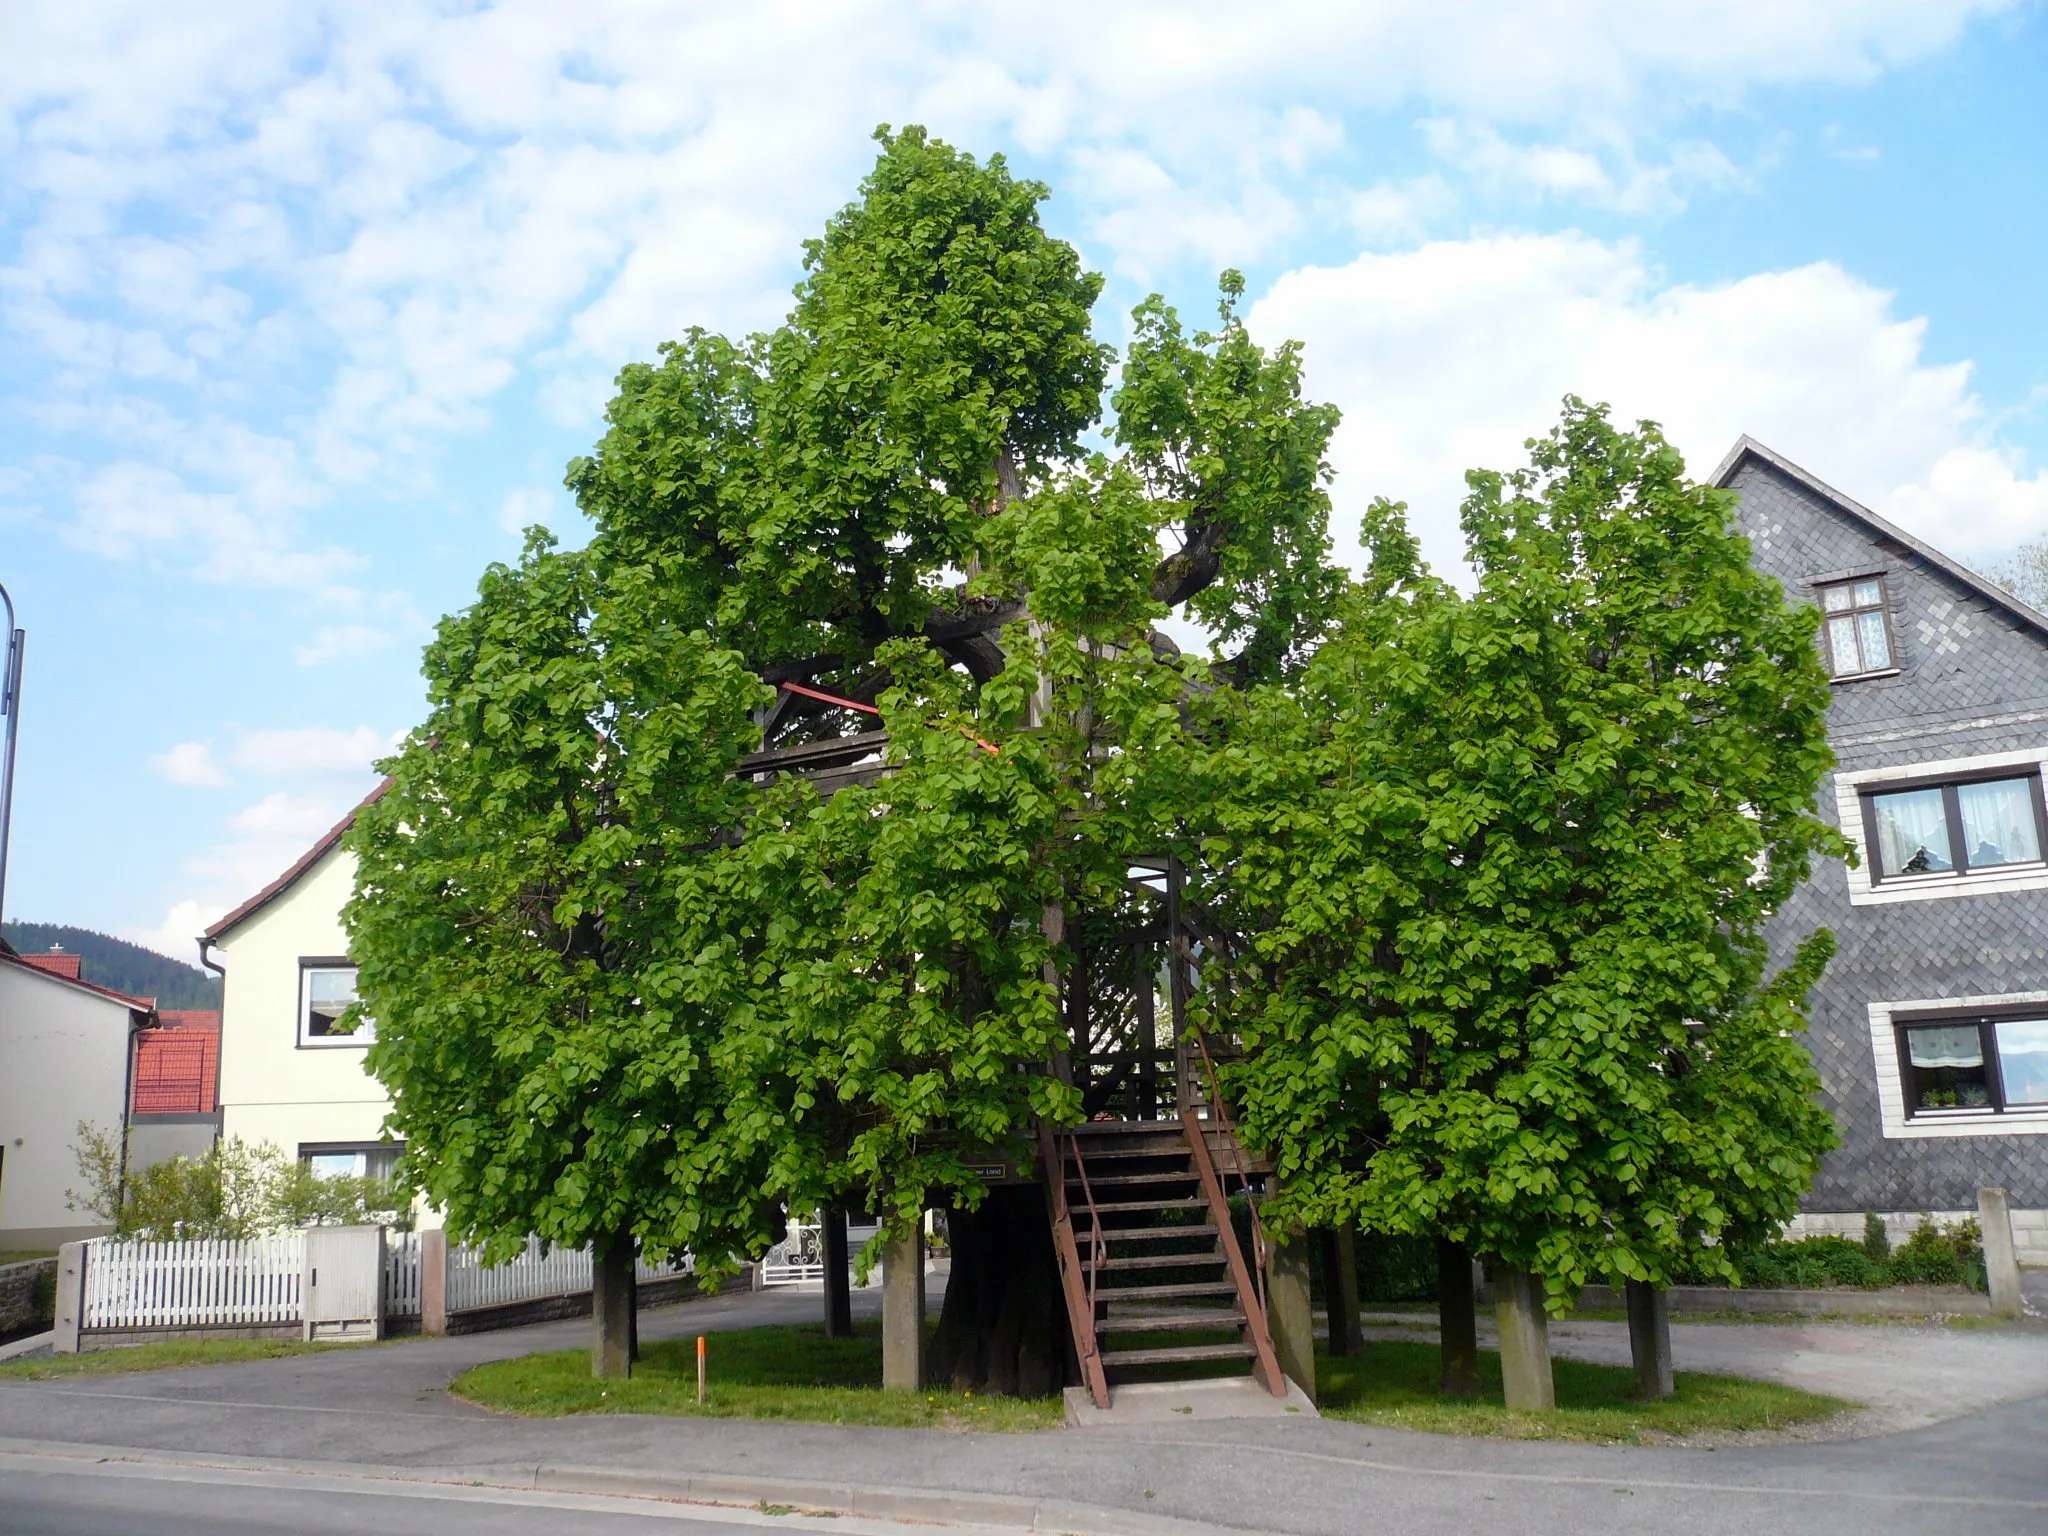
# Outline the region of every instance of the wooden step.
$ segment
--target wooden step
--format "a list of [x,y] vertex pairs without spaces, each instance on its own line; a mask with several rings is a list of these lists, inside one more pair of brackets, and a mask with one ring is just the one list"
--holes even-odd
[[[1190,1171],[1162,1171],[1137,1174],[1113,1174],[1097,1175],[1090,1172],[1089,1183],[1091,1187],[1120,1187],[1167,1184],[1181,1184],[1197,1182],[1197,1173]],[[1067,1181],[1070,1198],[1082,1188],[1077,1177],[1070,1176]]]
[[[1094,1210],[1101,1213],[1149,1212],[1171,1210],[1207,1210],[1207,1200],[1201,1196],[1192,1196],[1116,1202],[1096,1202]],[[1082,1214],[1078,1209],[1074,1214]]]
[[1236,1308],[1225,1310],[1189,1308],[1178,1312],[1127,1317],[1110,1317],[1098,1321],[1096,1325],[1098,1336],[1111,1333],[1140,1333],[1241,1327],[1245,1320],[1243,1312]]
[[1100,1357],[1106,1369],[1134,1366],[1253,1358],[1257,1350],[1249,1343],[1227,1343],[1153,1348],[1130,1350],[1103,1351]]
[[[1142,1227],[1129,1228],[1106,1226],[1100,1228],[1101,1237],[1107,1242],[1140,1242],[1163,1241],[1181,1238],[1215,1237],[1219,1229],[1211,1223],[1203,1225]],[[1096,1229],[1084,1224],[1076,1226],[1077,1240],[1084,1238]]]
[[1223,1255],[1211,1252],[1207,1254],[1183,1254],[1112,1256],[1099,1261],[1082,1260],[1083,1270],[1091,1269],[1101,1272],[1128,1270],[1200,1267],[1227,1263]]
[[1097,1292],[1098,1302],[1111,1303],[1122,1301],[1186,1299],[1221,1296],[1236,1299],[1235,1284],[1228,1280],[1221,1281],[1173,1283],[1104,1288]]

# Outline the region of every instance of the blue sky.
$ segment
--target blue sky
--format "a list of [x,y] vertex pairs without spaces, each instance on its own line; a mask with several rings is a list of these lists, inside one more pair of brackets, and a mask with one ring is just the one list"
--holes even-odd
[[1703,475],[1743,430],[1965,559],[1987,561],[2048,532],[2048,10],[1979,0],[1364,0],[1143,6],[1046,0],[1009,18],[972,4],[255,4],[14,0],[0,11],[0,573],[31,632],[8,916],[107,928],[190,959],[198,927],[275,875],[372,783],[367,763],[421,712],[418,646],[532,520],[577,537],[561,469],[593,441],[614,371],[693,323],[737,333],[780,318],[804,239],[857,185],[877,122],[916,122],[1051,183],[1046,219],[1110,279],[1098,328],[1120,340],[1128,307],[1152,288],[1206,316],[1220,267],[1247,272],[1261,337],[1305,342],[1311,387],[1346,413],[1336,447],[1339,537],[1374,494],[1407,498],[1432,559],[1456,560],[1455,507],[1466,467],[1510,464],[1570,390],[1663,422]]

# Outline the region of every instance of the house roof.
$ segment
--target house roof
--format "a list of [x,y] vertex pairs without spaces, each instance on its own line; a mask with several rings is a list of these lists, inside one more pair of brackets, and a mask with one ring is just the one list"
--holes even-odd
[[221,1021],[220,1010],[181,1010],[159,1009],[158,1014],[161,1026],[166,1029],[194,1028],[199,1029],[219,1029]]
[[19,958],[26,964],[70,980],[79,980],[83,956],[54,945],[50,951],[20,954]]
[[1841,514],[1867,531],[1904,548],[1957,583],[2009,615],[2037,638],[2048,642],[2048,617],[1998,584],[1941,552],[1745,434],[1723,459],[1711,478],[1712,485],[1726,489],[1745,461],[1753,459],[1772,468],[1833,505]]
[[337,845],[362,809],[380,798],[391,786],[392,781],[386,778],[326,833],[279,877],[205,930],[201,937],[206,942],[216,941],[290,889],[299,879]]
[[[58,958],[47,955],[23,955],[4,942],[0,940],[0,964],[17,968],[124,1005],[131,1010],[146,1013],[154,1013],[154,999],[134,997],[85,980],[76,974],[76,967],[37,962]],[[77,958],[66,953],[62,959],[71,960]]]
[[185,1017],[211,1019],[211,1026],[186,1023],[145,1029],[136,1036],[131,1097],[131,1114],[211,1114],[218,1111],[219,1013],[210,1011],[183,1011]]

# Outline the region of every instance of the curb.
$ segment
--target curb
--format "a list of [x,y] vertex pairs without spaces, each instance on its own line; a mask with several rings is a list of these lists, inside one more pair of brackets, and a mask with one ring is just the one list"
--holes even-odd
[[0,1362],[22,1358],[51,1348],[55,1337],[54,1331],[44,1331],[0,1346]]
[[359,1479],[365,1481],[475,1487],[667,1501],[751,1509],[780,1505],[797,1515],[835,1515],[942,1525],[967,1525],[1048,1536],[1245,1536],[1244,1529],[1027,1496],[880,1487],[785,1478],[704,1473],[668,1474],[628,1469],[537,1464],[406,1468],[347,1462],[298,1462],[227,1455],[183,1453],[131,1447],[0,1437],[0,1454],[238,1472]]

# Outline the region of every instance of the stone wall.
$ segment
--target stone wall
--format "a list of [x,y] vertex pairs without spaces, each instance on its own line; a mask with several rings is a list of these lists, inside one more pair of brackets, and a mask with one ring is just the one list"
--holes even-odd
[[53,1257],[0,1266],[0,1337],[51,1326],[57,1260]]

